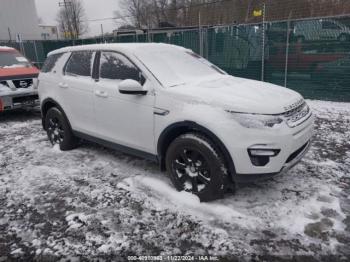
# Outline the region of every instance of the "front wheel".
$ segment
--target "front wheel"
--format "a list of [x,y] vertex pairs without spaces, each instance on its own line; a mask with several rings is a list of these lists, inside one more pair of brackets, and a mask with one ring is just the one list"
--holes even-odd
[[58,109],[58,108],[54,107],[49,109],[45,117],[45,129],[47,133],[48,137],[50,141],[53,145],[58,144],[61,150],[65,151],[70,150],[76,147],[77,143],[77,139],[75,138],[67,120],[63,113]]
[[222,155],[213,143],[205,137],[199,134],[193,133],[189,133],[180,136],[173,141],[167,150],[166,159],[166,165],[167,171],[171,179],[177,190],[181,191],[183,190],[197,195],[201,201],[209,201],[221,198],[223,197],[225,189],[225,182],[228,181],[227,176],[228,176],[226,167]]

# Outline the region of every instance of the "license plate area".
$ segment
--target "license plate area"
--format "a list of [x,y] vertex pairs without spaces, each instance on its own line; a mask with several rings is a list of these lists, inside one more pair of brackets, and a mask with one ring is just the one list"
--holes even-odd
[[36,100],[40,99],[39,98],[38,95],[28,95],[30,96],[16,97],[12,98],[13,105],[31,105],[35,104]]

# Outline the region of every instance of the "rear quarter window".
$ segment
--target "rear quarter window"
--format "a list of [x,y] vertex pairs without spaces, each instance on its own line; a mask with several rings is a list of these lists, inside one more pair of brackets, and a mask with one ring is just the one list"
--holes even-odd
[[51,72],[55,66],[58,60],[63,54],[64,53],[62,53],[58,54],[50,55],[45,61],[43,66],[41,70],[41,72],[46,73]]

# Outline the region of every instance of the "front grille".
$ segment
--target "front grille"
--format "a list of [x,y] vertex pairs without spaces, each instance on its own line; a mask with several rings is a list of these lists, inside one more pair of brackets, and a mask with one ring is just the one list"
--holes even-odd
[[15,97],[12,99],[13,103],[14,104],[19,103],[23,104],[24,103],[29,103],[34,102],[34,101],[39,99],[38,95],[31,95],[27,96],[19,97]]
[[12,81],[16,88],[27,88],[31,86],[32,86],[33,83],[33,79],[21,79],[19,80],[14,80]]
[[288,158],[286,162],[287,163],[288,163],[294,160],[307,146],[309,142],[308,142],[305,144],[300,148],[291,154]]
[[309,118],[310,114],[311,116],[311,111],[308,105],[304,102],[304,103],[293,109],[288,111],[283,114],[289,127],[295,127],[299,125]]

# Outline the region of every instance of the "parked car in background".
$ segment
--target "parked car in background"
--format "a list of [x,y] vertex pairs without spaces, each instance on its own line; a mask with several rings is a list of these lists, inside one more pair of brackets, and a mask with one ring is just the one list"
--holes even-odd
[[0,46],[0,112],[15,109],[32,107],[38,104],[37,79],[39,71],[36,67],[32,65],[30,61],[17,51],[15,48]]
[[[319,63],[325,63],[335,61],[344,57],[348,55],[349,50],[336,50],[334,45],[332,45],[330,50],[327,50],[328,46],[326,45],[311,44],[299,43],[294,43],[289,46],[288,57],[288,72],[296,72],[307,73],[312,74],[316,69]],[[270,72],[279,71],[285,71],[286,55],[286,46],[283,44],[279,44],[270,46],[269,51],[269,57],[267,63]]]
[[327,83],[333,87],[349,87],[350,85],[350,56],[348,56],[332,62],[318,64],[318,65],[313,76],[314,76],[314,80],[324,83]]
[[77,137],[160,162],[161,169],[167,171],[176,189],[194,193],[203,201],[221,197],[227,188],[235,182],[245,182],[268,178],[292,168],[308,150],[313,128],[313,114],[301,95],[289,89],[266,83],[230,76],[203,58],[189,50],[181,47],[163,44],[137,44],[105,44],[80,46],[63,48],[50,53],[39,76],[39,90],[41,105],[43,126],[52,144],[58,144],[61,150],[69,150],[77,147]]
[[335,20],[321,19],[319,20],[299,21],[294,23],[294,36],[299,42],[306,41],[331,40],[338,40],[344,42],[350,40],[350,29],[345,25]]

